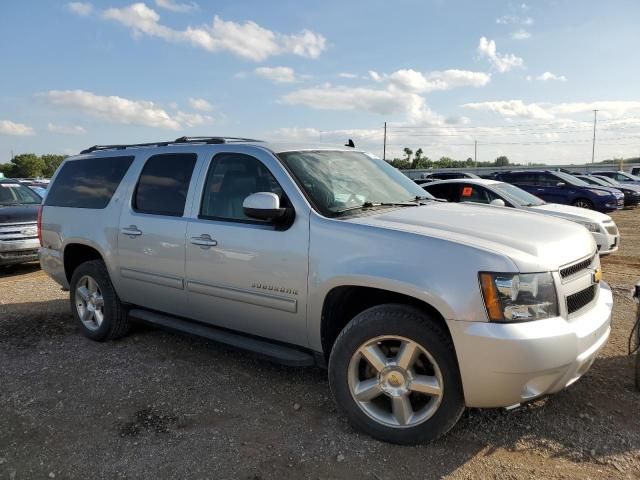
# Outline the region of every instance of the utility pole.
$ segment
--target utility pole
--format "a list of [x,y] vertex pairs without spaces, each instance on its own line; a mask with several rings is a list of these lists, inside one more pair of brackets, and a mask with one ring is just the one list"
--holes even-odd
[[477,140],[474,140],[474,161],[475,169],[477,169]]
[[598,110],[594,108],[593,113],[594,111],[593,135],[592,152],[592,164],[594,163],[595,157],[595,150],[596,134],[597,114]]
[[383,150],[383,160],[386,160],[386,152],[387,134],[387,123],[385,120],[384,125],[384,131]]

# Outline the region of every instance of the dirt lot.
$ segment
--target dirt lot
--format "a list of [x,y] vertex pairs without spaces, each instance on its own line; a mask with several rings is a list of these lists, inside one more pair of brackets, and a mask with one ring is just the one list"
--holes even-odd
[[640,393],[633,392],[633,360],[625,354],[635,306],[624,294],[640,277],[640,209],[613,214],[624,236],[621,251],[603,261],[606,279],[616,290],[614,329],[609,343],[587,375],[564,392],[511,412],[469,410],[450,434],[429,446],[403,447],[384,444],[354,432],[336,410],[329,393],[325,372],[318,369],[293,369],[270,365],[245,354],[203,341],[139,327],[124,340],[104,344],[94,343],[79,335],[71,321],[66,294],[34,266],[16,267],[0,274],[0,478],[218,478],[274,479],[287,478],[410,479],[444,477],[455,478],[640,478]]

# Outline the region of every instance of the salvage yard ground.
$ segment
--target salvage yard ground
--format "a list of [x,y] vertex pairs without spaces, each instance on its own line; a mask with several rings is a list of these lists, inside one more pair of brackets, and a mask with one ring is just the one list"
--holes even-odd
[[620,252],[603,260],[605,278],[615,290],[614,324],[610,341],[588,374],[566,391],[510,412],[499,410],[469,410],[448,436],[427,446],[402,447],[385,444],[353,431],[336,409],[330,396],[325,372],[317,368],[297,369],[276,366],[216,344],[141,327],[121,341],[100,344],[83,338],[72,323],[66,294],[34,265],[16,267],[0,273],[0,479],[45,478],[224,478],[265,479],[300,478],[389,479],[458,478],[640,478],[640,394],[633,391],[633,360],[625,354],[636,307],[626,293],[640,277],[640,208],[612,214],[623,235]]

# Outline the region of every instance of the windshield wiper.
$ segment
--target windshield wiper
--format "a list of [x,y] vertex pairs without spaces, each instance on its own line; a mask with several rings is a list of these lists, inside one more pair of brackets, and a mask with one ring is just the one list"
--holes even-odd
[[374,202],[366,201],[359,205],[347,208],[333,212],[335,216],[341,215],[348,212],[358,210],[363,210],[371,208],[382,207],[415,207],[420,205],[414,202]]

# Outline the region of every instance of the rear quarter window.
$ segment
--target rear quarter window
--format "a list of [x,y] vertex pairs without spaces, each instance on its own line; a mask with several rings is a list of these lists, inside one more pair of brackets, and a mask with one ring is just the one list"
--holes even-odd
[[107,206],[119,184],[133,161],[134,156],[121,156],[117,157],[104,157],[67,161],[61,168],[49,190],[44,205],[51,206],[96,209],[102,209]]

